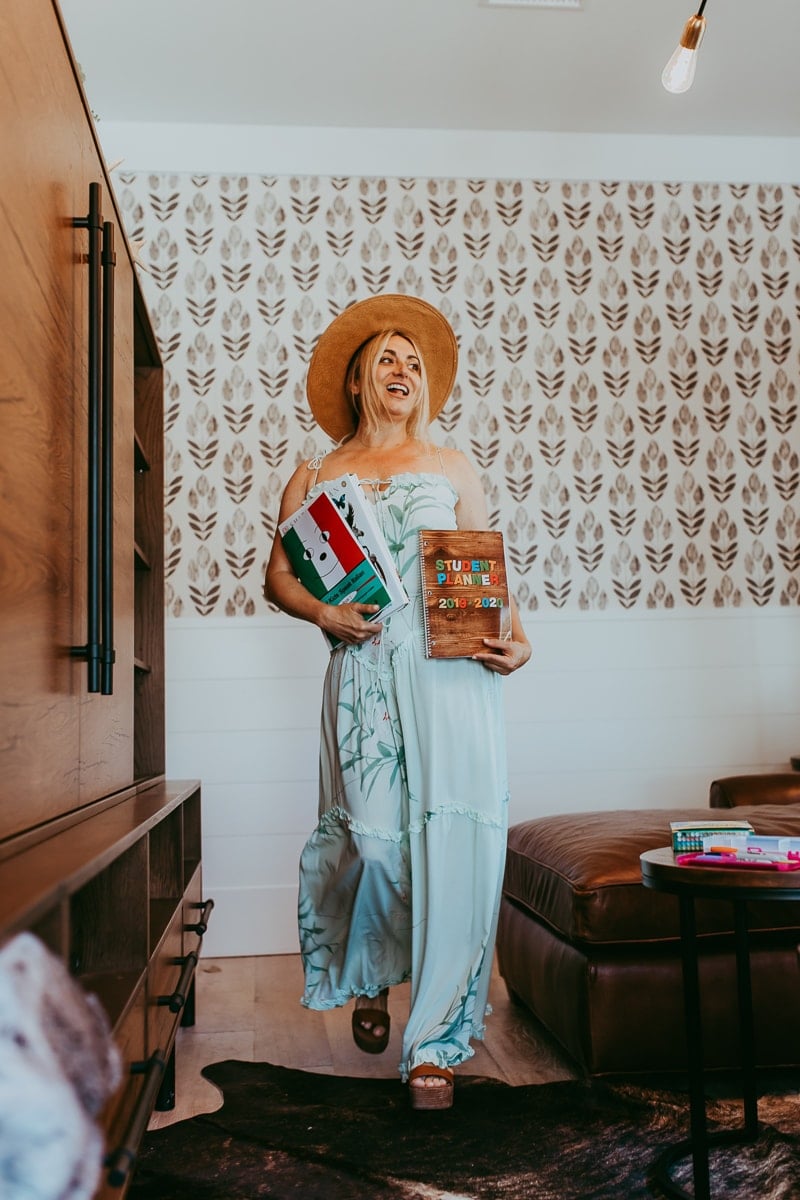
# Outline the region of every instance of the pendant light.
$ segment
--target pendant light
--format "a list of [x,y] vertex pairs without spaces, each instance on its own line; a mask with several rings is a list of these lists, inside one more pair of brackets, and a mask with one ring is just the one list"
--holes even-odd
[[698,50],[705,31],[706,21],[703,13],[707,0],[702,0],[695,15],[691,16],[684,27],[678,46],[667,63],[662,74],[662,83],[666,90],[672,93],[682,93],[690,88],[694,79]]

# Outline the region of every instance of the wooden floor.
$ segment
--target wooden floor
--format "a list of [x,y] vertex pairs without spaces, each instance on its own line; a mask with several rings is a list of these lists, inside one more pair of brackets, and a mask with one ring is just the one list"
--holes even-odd
[[[408,1011],[410,984],[393,989],[388,1000],[392,1019],[390,1046],[383,1055],[366,1055],[353,1044],[350,1028],[352,1006],[320,1014],[303,1008],[298,1001],[303,987],[300,955],[201,959],[196,976],[196,1025],[179,1031],[176,1054],[176,1106],[172,1111],[153,1114],[151,1130],[221,1106],[222,1095],[200,1075],[202,1066],[222,1060],[267,1061],[277,1065],[327,1074],[397,1078],[402,1031]],[[578,1072],[534,1019],[509,1000],[504,983],[495,970],[490,991],[492,1015],[488,1017],[485,1042],[475,1044],[475,1056],[459,1068],[463,1073],[497,1078],[514,1085],[577,1078]]]

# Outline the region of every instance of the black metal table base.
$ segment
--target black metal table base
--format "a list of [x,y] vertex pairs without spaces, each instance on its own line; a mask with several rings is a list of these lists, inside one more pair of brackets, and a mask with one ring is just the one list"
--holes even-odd
[[[682,965],[688,1061],[690,1108],[690,1138],[663,1153],[655,1169],[657,1182],[667,1195],[682,1200],[711,1200],[709,1169],[709,1148],[713,1145],[753,1142],[758,1136],[757,1101],[753,1013],[746,906],[742,899],[733,897],[740,1046],[740,1063],[744,1117],[743,1128],[709,1133],[707,1129],[704,1078],[704,1059],[694,895],[682,891],[679,895]],[[669,1170],[679,1160],[692,1155],[694,1191],[690,1194],[672,1180]]]
[[[680,931],[689,1087],[689,1138],[664,1151],[651,1170],[651,1178],[668,1196],[688,1200],[711,1200],[709,1161],[709,1147],[754,1142],[759,1135],[755,1034],[746,907],[752,899],[800,902],[800,874],[731,868],[720,870],[677,863],[671,847],[661,847],[640,855],[644,885],[674,895],[679,899]],[[704,1055],[695,906],[696,899],[725,900],[733,902],[739,1045],[739,1068],[743,1114],[742,1126],[708,1133],[704,1079]],[[693,1193],[677,1185],[671,1173],[678,1161],[691,1156]],[[719,1192],[714,1200],[723,1200]]]
[[[683,1159],[693,1156],[695,1148],[691,1138],[682,1141],[663,1151],[653,1168],[653,1180],[664,1194],[672,1200],[699,1200],[700,1193],[687,1191],[673,1179],[672,1170]],[[747,1144],[751,1143],[757,1139],[759,1130],[751,1131],[743,1128],[717,1131],[706,1134],[706,1169],[708,1164],[708,1151],[714,1147]]]

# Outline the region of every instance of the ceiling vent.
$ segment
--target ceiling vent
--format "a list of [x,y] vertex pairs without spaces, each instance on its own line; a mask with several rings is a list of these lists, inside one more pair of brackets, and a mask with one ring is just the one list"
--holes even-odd
[[582,8],[583,0],[481,0],[482,6],[493,7],[553,8],[578,10]]

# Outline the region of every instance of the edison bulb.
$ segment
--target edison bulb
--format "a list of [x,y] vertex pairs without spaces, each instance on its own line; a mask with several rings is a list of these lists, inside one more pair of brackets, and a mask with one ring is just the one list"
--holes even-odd
[[695,74],[698,50],[705,31],[705,18],[699,13],[687,20],[678,45],[666,65],[662,74],[662,83],[667,91],[677,94],[687,91],[691,87]]
[[667,91],[677,94],[687,91],[691,86],[695,77],[697,57],[697,50],[687,48],[679,43],[662,72],[662,84]]

